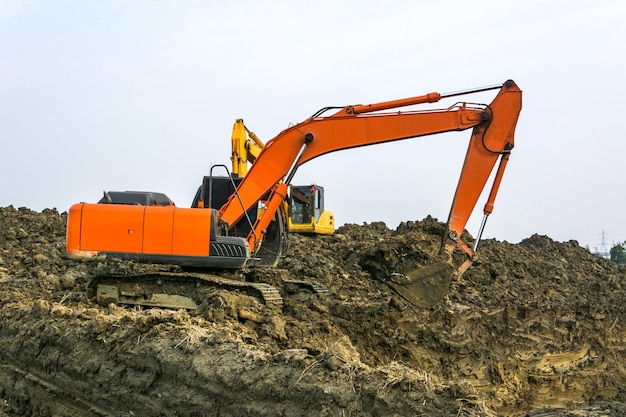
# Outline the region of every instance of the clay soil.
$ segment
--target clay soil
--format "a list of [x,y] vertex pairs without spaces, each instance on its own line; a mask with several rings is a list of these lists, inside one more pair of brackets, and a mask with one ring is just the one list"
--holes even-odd
[[[626,414],[626,269],[590,253],[574,241],[561,243],[536,234],[516,244],[492,240],[481,241],[479,261],[452,283],[447,296],[431,308],[416,308],[392,290],[386,282],[408,264],[423,265],[433,261],[444,227],[436,218],[406,223],[391,231],[384,223],[342,226],[331,236],[289,236],[289,254],[276,267],[219,273],[226,278],[267,283],[278,288],[285,302],[281,308],[271,307],[247,292],[214,288],[196,311],[97,304],[89,291],[93,277],[105,271],[137,271],[144,266],[109,260],[78,261],[65,258],[65,214],[53,209],[40,212],[11,207],[0,208],[0,416],[515,416],[617,416]],[[325,295],[287,281],[304,280],[321,283],[331,291]]]

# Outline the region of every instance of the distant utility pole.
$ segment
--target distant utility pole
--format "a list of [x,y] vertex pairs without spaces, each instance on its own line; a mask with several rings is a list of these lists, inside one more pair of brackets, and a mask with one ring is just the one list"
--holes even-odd
[[608,250],[606,245],[605,232],[603,228],[602,233],[601,240],[600,255],[606,258],[609,258],[610,256],[609,250]]

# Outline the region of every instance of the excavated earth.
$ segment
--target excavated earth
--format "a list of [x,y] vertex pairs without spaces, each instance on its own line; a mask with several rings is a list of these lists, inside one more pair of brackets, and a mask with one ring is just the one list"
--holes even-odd
[[[394,231],[382,223],[341,226],[333,236],[289,236],[288,254],[277,267],[219,273],[225,278],[272,284],[283,296],[283,307],[271,307],[245,291],[213,288],[197,311],[96,304],[89,287],[94,276],[106,272],[137,272],[150,266],[107,260],[78,261],[65,258],[65,214],[51,208],[40,212],[9,206],[0,209],[0,416],[534,416],[626,416],[626,268],[592,254],[574,241],[559,243],[545,236],[533,235],[516,245],[491,239],[480,243],[480,260],[452,283],[446,297],[431,308],[418,308],[390,289],[389,280],[405,269],[434,262],[444,225],[433,218],[403,223]],[[288,280],[304,280],[325,285],[329,292],[313,291]],[[473,238],[465,233],[464,240],[471,244]]]

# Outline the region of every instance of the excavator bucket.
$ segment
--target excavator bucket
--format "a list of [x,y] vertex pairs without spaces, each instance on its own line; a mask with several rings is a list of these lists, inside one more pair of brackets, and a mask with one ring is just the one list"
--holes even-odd
[[433,255],[434,251],[439,250],[440,242],[434,233],[438,234],[445,228],[433,219],[432,224],[423,227],[428,233],[420,231],[403,235],[391,236],[389,240],[380,242],[364,253],[358,263],[370,276],[383,282],[392,290],[412,304],[422,308],[430,308],[437,304],[447,295],[451,283],[458,273],[453,263],[445,254]]
[[443,299],[448,292],[450,284],[456,273],[456,269],[450,264],[446,262],[441,262],[429,265],[400,274],[396,274],[392,275],[388,285],[401,296],[411,303],[422,308],[428,308],[433,306]]

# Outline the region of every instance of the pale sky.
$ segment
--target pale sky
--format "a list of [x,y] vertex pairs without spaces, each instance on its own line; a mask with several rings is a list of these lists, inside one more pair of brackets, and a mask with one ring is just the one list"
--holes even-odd
[[[577,240],[584,246],[600,247],[603,230],[607,245],[626,239],[626,199],[623,187],[626,147],[621,99],[626,91],[626,8],[622,0],[398,1],[193,1],[0,0],[0,205],[66,211],[75,202],[96,202],[104,190],[147,190],[167,193],[178,206],[189,207],[202,178],[213,164],[230,164],[230,136],[233,123],[238,117],[265,142],[290,125],[301,122],[322,107],[373,103],[435,92],[445,93],[515,80],[524,93],[522,112],[517,126],[515,146],[494,209],[482,237],[515,243],[538,232],[558,241]],[[402,221],[420,220],[429,215],[446,222],[470,133],[466,131],[372,146],[325,155],[301,167],[292,183],[324,185],[327,208],[335,212],[337,224],[383,221],[392,229]],[[446,108],[457,100],[490,103],[494,92],[440,102],[436,107]],[[475,237],[482,217],[482,198],[467,229]]]

